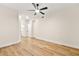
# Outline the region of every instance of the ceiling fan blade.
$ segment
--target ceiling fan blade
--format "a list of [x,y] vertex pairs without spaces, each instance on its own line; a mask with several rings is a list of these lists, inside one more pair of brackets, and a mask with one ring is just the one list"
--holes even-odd
[[39,4],[36,4],[38,10],[38,8]]
[[44,15],[46,14],[42,12],[41,12],[40,13]]
[[34,6],[35,10],[36,8],[36,4],[34,3],[31,4]]
[[26,10],[29,11],[36,11],[34,10]]
[[43,7],[45,8],[41,8],[40,10],[45,10],[49,8],[47,7]]
[[39,6],[39,4],[36,5]]
[[36,15],[36,13],[33,14]]

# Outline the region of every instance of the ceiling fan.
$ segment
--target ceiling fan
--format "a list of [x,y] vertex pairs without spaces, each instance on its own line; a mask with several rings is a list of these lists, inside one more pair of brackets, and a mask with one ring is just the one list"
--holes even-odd
[[[38,3],[36,4],[37,3],[32,3],[33,7],[34,5],[35,10],[27,10],[30,11],[35,11],[34,15],[38,15],[36,14],[41,13],[43,15],[44,15],[46,14],[42,11],[48,9],[48,7],[39,8],[39,4]],[[43,18],[43,17],[42,16],[42,18]]]

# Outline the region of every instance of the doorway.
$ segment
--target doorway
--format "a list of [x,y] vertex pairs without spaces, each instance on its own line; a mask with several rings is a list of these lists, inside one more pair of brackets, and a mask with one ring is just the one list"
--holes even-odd
[[33,21],[30,19],[28,19],[30,18],[25,15],[19,15],[20,26],[21,36],[24,37],[32,37],[33,35]]

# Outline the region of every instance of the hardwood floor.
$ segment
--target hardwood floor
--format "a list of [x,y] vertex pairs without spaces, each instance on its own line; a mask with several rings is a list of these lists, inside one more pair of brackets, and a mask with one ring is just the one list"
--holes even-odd
[[23,37],[22,42],[19,43],[14,45],[3,48],[0,48],[0,55],[3,56],[78,56],[79,54],[79,49],[72,48],[61,45],[56,44],[47,42],[45,41],[40,40],[32,38],[24,38]]

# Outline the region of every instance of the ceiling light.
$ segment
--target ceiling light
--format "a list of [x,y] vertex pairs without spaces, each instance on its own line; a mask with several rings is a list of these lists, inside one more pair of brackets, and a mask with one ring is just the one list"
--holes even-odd
[[29,19],[28,15],[27,17],[26,15],[26,19]]
[[23,18],[21,17],[23,16],[19,15],[19,19]]

